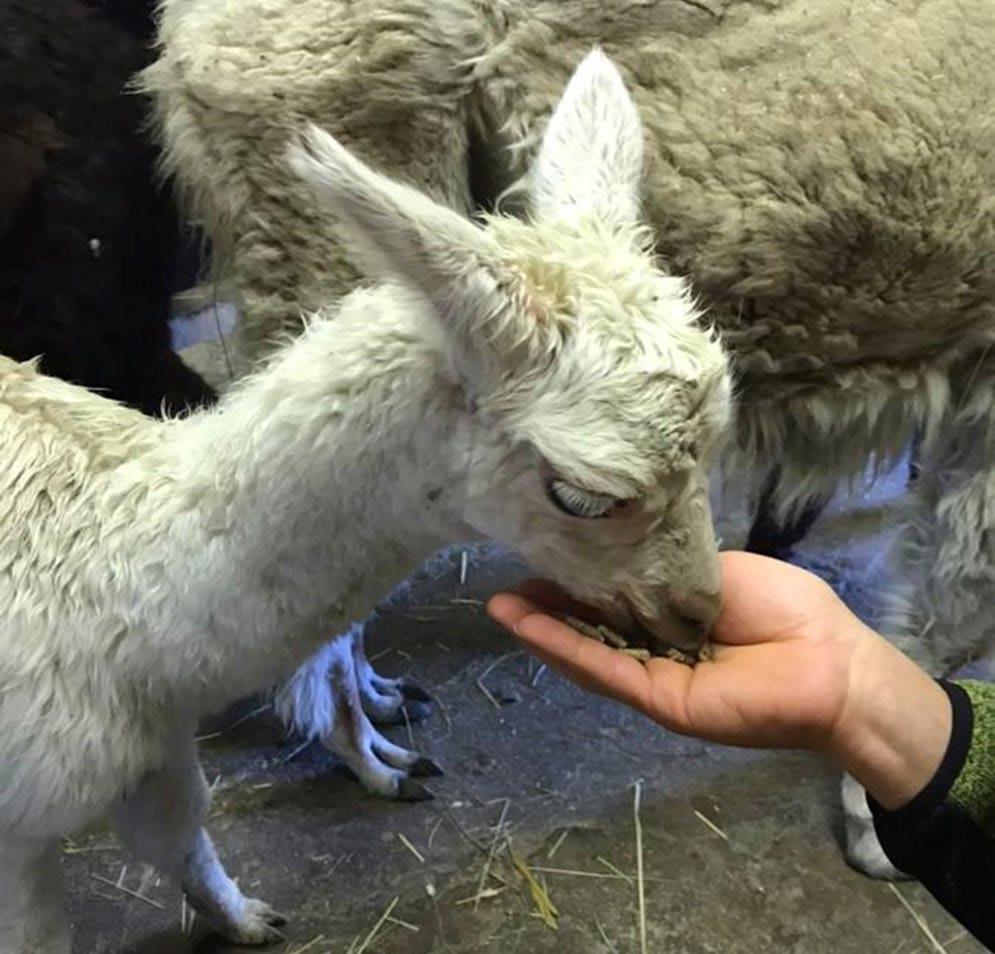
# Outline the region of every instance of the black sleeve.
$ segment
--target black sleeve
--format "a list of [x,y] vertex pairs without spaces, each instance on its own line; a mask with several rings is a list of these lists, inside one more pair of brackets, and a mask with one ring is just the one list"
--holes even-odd
[[874,817],[875,829],[885,853],[898,869],[917,878],[962,925],[990,949],[995,948],[995,838],[950,793],[965,766],[972,743],[974,717],[971,699],[962,687],[954,683],[939,681],[953,704],[953,726],[948,748],[935,776],[911,802],[897,810],[887,811],[868,795],[868,802]]

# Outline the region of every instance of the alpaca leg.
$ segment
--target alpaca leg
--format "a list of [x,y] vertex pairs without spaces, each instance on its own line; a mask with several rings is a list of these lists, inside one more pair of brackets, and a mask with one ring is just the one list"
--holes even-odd
[[917,430],[910,443],[909,451],[908,474],[908,482],[909,486],[913,485],[918,479],[921,473],[922,467],[921,463],[922,441],[922,436],[921,432]]
[[363,624],[357,624],[350,633],[356,677],[364,710],[374,722],[382,724],[403,724],[407,721],[414,722],[424,720],[431,712],[431,697],[418,685],[408,680],[382,677],[375,672],[365,654]]
[[[995,506],[995,439],[984,409],[988,399],[979,402],[981,413],[964,410],[942,430],[953,437],[940,447],[921,448],[922,470],[915,486],[915,512],[893,554],[894,575],[898,582],[889,597],[880,629],[891,641],[933,676],[948,675],[971,659],[986,654],[995,642],[995,621],[989,609],[995,583],[995,542],[989,525]],[[876,877],[894,877],[897,873],[887,860],[877,841],[863,791],[853,779],[844,780],[844,807],[847,817],[847,856],[853,865]]]
[[749,552],[765,555],[781,559],[788,559],[794,547],[803,540],[825,508],[827,501],[821,498],[810,501],[788,521],[782,521],[776,515],[776,490],[779,478],[779,470],[775,465],[766,479],[744,549]]
[[347,764],[356,774],[365,788],[373,793],[404,800],[423,800],[432,797],[431,793],[411,776],[440,775],[441,771],[431,760],[391,743],[376,730],[364,711],[356,672],[351,636],[339,638],[328,672],[334,703],[334,720],[331,730],[322,737],[322,743]]
[[69,954],[71,946],[68,920],[63,908],[58,843],[54,841],[12,841],[0,843],[0,950],[6,954]]
[[245,897],[223,868],[213,844],[203,825],[208,812],[210,797],[197,757],[192,737],[179,738],[169,755],[169,762],[156,772],[148,774],[115,810],[115,825],[123,842],[135,856],[179,881],[190,904],[232,942],[240,944],[263,944],[281,940],[283,936],[277,927],[286,920],[264,902]]
[[320,738],[324,746],[345,762],[368,791],[388,797],[415,800],[431,797],[430,792],[410,777],[442,774],[431,760],[393,744],[377,731],[363,710],[354,657],[352,632],[333,640],[307,661],[277,693],[276,704],[281,717],[302,735]]

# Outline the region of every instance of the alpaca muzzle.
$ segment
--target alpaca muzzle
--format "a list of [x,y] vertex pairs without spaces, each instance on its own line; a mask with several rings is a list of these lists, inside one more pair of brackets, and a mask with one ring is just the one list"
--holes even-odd
[[636,611],[634,615],[647,647],[652,655],[676,658],[688,662],[697,662],[710,658],[711,654],[708,637],[719,611],[719,596],[710,594],[662,601],[652,615]]

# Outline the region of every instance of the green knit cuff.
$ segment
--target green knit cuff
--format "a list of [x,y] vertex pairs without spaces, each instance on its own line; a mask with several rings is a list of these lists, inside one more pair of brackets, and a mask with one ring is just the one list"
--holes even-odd
[[966,811],[971,817],[989,835],[995,838],[995,684],[966,680],[955,681],[969,696],[973,711],[973,733],[964,766],[952,787],[948,799]]

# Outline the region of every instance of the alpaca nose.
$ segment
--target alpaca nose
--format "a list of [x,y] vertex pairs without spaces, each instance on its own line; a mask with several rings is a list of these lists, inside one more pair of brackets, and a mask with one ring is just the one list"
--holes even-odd
[[668,602],[674,613],[691,625],[698,626],[706,636],[719,615],[721,608],[721,593],[716,591],[695,590],[684,594],[671,594]]
[[708,634],[720,611],[720,593],[711,591],[693,591],[679,594],[668,592],[659,600],[656,611],[651,618],[639,613],[639,623],[658,645],[657,649],[675,648],[691,655],[697,655],[707,641]]

